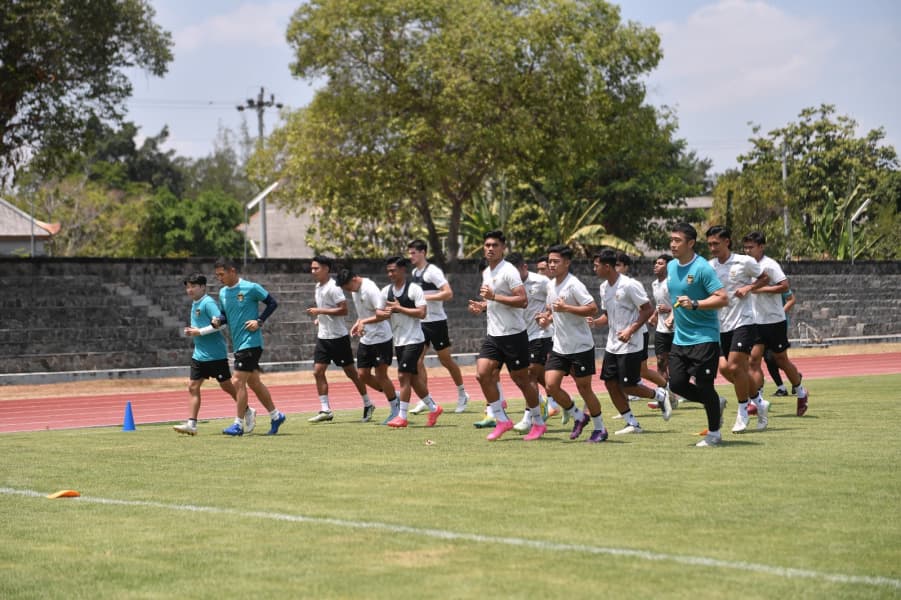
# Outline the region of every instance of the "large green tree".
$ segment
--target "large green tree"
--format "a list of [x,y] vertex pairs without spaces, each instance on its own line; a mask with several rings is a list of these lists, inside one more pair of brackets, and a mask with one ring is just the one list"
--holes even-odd
[[[601,0],[457,0],[387,0],[376,3],[360,0],[314,0],[303,5],[294,15],[287,36],[298,57],[292,68],[296,76],[325,82],[308,108],[290,119],[275,148],[281,175],[289,176],[293,190],[286,203],[312,202],[331,217],[367,215],[375,220],[406,218],[411,208],[425,228],[432,248],[445,248],[448,261],[457,257],[462,213],[488,179],[515,170],[523,182],[570,172],[599,148],[598,136],[608,137],[631,108],[643,106],[643,78],[661,58],[658,36],[652,30],[621,21],[618,7]],[[340,239],[344,236],[343,219],[320,219],[319,231]]]
[[124,113],[124,101],[130,96],[132,87],[124,70],[134,67],[142,68],[156,76],[163,76],[172,57],[170,35],[153,22],[155,12],[147,0],[6,0],[0,3],[0,183],[8,182],[20,166],[34,157],[45,171],[57,166],[71,148],[80,146],[88,123],[94,118],[117,121]]
[[[885,132],[880,127],[859,136],[857,122],[849,116],[837,115],[834,106],[826,104],[801,110],[797,121],[762,135],[759,126],[754,127],[750,150],[739,158],[741,169],[730,171],[718,180],[714,193],[715,199],[713,219],[730,223],[740,235],[755,229],[767,234],[771,255],[799,258],[849,258],[848,235],[852,213],[866,198],[872,201],[866,214],[854,227],[856,258],[890,259],[900,256],[896,233],[899,208],[899,160],[894,147],[884,144]],[[784,210],[788,207],[788,237],[785,234]]]

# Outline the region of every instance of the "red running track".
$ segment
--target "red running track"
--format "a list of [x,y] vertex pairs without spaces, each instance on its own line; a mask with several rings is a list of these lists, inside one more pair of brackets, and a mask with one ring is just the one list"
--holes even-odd
[[[0,432],[17,432],[122,425],[126,402],[131,401],[136,425],[184,420],[188,415],[188,394],[183,388],[169,392],[108,394],[0,401]],[[832,377],[878,375],[901,373],[901,352],[892,353],[792,358],[806,381]],[[319,411],[319,402],[313,383],[307,384],[270,386],[277,408],[288,414]],[[201,420],[234,417],[234,402],[211,381],[204,384]],[[329,369],[331,407],[336,410],[362,408],[362,403],[353,386],[338,369]],[[456,388],[448,376],[429,378],[432,396],[441,404],[456,406]],[[472,396],[468,412],[474,415],[483,409],[481,394],[473,375],[465,378],[466,389]],[[522,395],[504,371],[501,379],[505,394],[513,399]],[[384,397],[372,392],[371,397],[380,409],[376,413],[376,420],[387,414]],[[251,406],[261,408],[251,392]],[[566,390],[575,391],[571,381],[567,378]],[[261,426],[265,426],[265,415],[261,415]],[[726,383],[720,378],[717,383]]]

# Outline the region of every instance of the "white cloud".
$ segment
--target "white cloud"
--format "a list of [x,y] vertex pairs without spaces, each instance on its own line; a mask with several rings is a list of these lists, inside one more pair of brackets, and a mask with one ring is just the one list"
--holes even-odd
[[286,44],[285,35],[288,23],[297,6],[297,2],[272,2],[268,3],[244,3],[229,13],[210,17],[198,24],[186,27],[175,32],[174,37],[176,51],[190,51],[200,48],[215,46],[229,46],[240,45],[260,47],[271,46],[282,46]]
[[680,112],[702,112],[748,101],[763,101],[810,86],[816,81],[828,65],[829,51],[837,43],[835,37],[820,20],[790,15],[766,2],[749,0],[722,0],[717,3],[700,8],[683,22],[666,22],[655,26],[661,37],[664,57],[659,70],[652,79],[653,88],[664,88],[666,97],[677,98]]

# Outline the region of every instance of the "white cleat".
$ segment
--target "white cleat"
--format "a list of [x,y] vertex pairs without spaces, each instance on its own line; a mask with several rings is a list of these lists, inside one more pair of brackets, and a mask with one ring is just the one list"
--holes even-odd
[[173,426],[173,428],[177,433],[193,436],[197,435],[197,427],[193,426],[186,422],[186,423],[179,425]]
[[513,430],[521,434],[527,434],[530,432],[532,425],[530,415],[526,414],[516,425],[513,426]]
[[749,421],[749,417],[742,417],[740,414],[736,416],[736,420],[734,426],[733,424],[732,433],[739,433],[744,432],[747,428]]
[[758,407],[757,420],[758,418],[757,427],[757,431],[763,431],[767,429],[768,423],[768,412],[771,404],[768,400],[763,400],[759,402]]
[[696,447],[713,447],[718,446],[722,443],[722,438],[720,432],[716,431],[717,432],[708,432],[704,438],[696,444]]
[[671,394],[668,388],[658,388],[658,391],[662,390],[662,398],[657,401],[662,411],[662,416],[664,421],[669,421],[672,415],[673,407]]
[[464,392],[464,393],[458,396],[457,405],[454,412],[459,414],[465,412],[468,402],[470,399],[470,395]]
[[642,433],[642,428],[638,424],[634,425],[628,425],[622,429],[615,431],[615,435],[633,434]]
[[417,405],[413,408],[409,410],[409,413],[417,415],[429,410],[428,406],[421,400],[420,400]]
[[256,421],[256,411],[248,405],[244,418],[245,425],[244,432],[246,434],[250,434],[255,427]]

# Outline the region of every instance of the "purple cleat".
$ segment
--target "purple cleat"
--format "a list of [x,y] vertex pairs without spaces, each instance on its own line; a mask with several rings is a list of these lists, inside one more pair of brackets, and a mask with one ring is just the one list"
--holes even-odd
[[606,441],[608,438],[608,433],[606,429],[600,430],[594,430],[586,441],[586,443],[600,443]]
[[590,422],[591,416],[587,413],[583,413],[582,419],[575,421],[572,431],[570,435],[570,439],[573,440],[577,439],[581,434],[586,425]]

